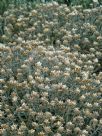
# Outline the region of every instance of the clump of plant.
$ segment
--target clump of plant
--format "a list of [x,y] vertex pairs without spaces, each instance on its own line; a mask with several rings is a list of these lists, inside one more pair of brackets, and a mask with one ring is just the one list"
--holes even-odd
[[101,49],[102,41],[102,28],[101,24],[102,16],[102,6],[90,9],[83,9],[82,5],[78,6],[68,7],[65,5],[60,5],[54,2],[55,3],[40,4],[33,8],[29,4],[29,11],[26,4],[18,7],[11,5],[7,12],[6,10],[1,18],[5,21],[4,32],[0,37],[0,54],[1,58],[0,63],[0,111],[0,135],[7,136],[27,136],[67,136],[90,136],[97,135],[101,136],[102,132],[102,120],[101,116],[102,110],[102,70],[95,72],[95,68],[101,66],[102,48]]

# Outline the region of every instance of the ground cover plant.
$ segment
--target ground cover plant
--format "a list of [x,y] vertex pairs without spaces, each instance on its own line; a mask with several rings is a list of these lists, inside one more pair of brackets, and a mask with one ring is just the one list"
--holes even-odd
[[23,4],[29,6],[30,4],[33,8],[36,4],[45,3],[54,2],[58,2],[60,4],[66,4],[67,6],[78,5],[82,5],[84,9],[85,8],[88,8],[101,5],[102,4],[102,0],[0,0],[0,14],[3,14],[5,10],[7,10],[9,6],[9,4],[14,4],[14,6],[18,7]]
[[8,10],[4,12],[0,19],[4,23],[0,38],[0,135],[5,136],[102,136],[102,6],[94,7],[90,9],[83,9],[82,5],[74,6],[60,5],[55,2],[37,5],[33,8],[30,4],[28,8],[24,4],[18,7],[13,4],[10,4]]

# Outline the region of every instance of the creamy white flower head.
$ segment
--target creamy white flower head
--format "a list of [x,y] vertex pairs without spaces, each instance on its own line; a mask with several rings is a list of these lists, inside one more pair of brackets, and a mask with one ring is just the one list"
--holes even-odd
[[94,63],[98,63],[98,59],[96,57],[94,60]]
[[11,127],[12,130],[16,130],[17,129],[17,125],[15,124],[14,123]]
[[31,56],[27,59],[31,62],[33,61],[33,57]]
[[47,85],[46,84],[45,89],[49,90],[51,88]]
[[93,0],[94,3],[98,3],[98,0]]
[[89,72],[83,71],[82,73],[81,71],[83,79],[88,79],[89,75]]
[[71,68],[70,67],[66,67],[65,70],[70,72],[71,70]]
[[85,136],[88,135],[88,131],[87,130],[83,130],[82,133],[83,134],[85,134]]
[[58,2],[54,1],[52,1],[53,3],[53,5],[58,6]]
[[17,96],[14,96],[12,99],[13,102],[16,102],[17,100]]
[[40,61],[36,63],[38,65],[36,66],[41,66],[42,64]]

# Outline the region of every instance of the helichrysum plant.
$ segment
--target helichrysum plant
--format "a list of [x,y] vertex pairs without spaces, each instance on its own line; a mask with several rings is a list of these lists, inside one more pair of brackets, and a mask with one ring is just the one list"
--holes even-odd
[[[81,5],[77,6],[67,7],[67,5],[60,5],[55,2],[37,5],[33,9],[30,4],[28,9],[26,4],[15,8],[14,4],[10,4],[8,10],[4,12],[0,19],[3,19],[5,23],[4,27],[4,31],[0,36],[0,106],[0,135],[5,136],[102,136],[102,72],[101,68],[102,64],[101,62],[102,54],[102,6],[90,9],[84,9]],[[100,68],[99,71],[95,69]]]

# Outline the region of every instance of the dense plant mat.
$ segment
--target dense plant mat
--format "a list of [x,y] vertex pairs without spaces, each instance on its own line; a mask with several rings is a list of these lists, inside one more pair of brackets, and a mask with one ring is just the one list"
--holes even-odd
[[68,5],[60,5],[56,3],[50,3],[37,5],[33,8],[32,6],[26,7],[25,5],[16,7],[13,3],[8,10],[4,12],[0,19],[3,24],[0,34],[0,127],[0,135],[5,136],[102,136],[102,60],[102,6],[90,9],[85,9],[81,6],[66,7]]
[[53,2],[57,2],[59,4],[66,4],[68,6],[82,5],[84,9],[85,8],[89,8],[98,6],[102,5],[102,0],[0,0],[0,14],[3,14],[5,10],[7,10],[9,6],[9,4],[14,4],[15,7],[18,7],[23,4],[23,5],[27,5],[27,6],[31,5],[33,7],[37,4],[46,3]]

